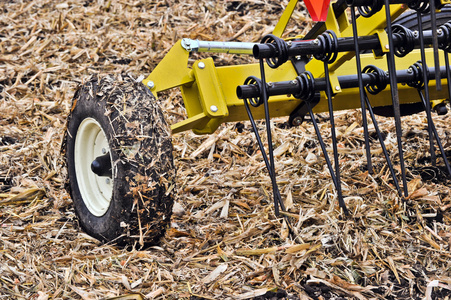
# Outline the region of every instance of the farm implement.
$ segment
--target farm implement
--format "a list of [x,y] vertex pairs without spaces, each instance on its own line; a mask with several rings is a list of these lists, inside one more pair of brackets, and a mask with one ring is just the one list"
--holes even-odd
[[[334,185],[339,206],[345,216],[349,214],[342,192],[334,115],[334,111],[360,108],[366,161],[365,167],[371,175],[373,168],[368,125],[372,124],[392,177],[393,186],[400,198],[408,197],[406,169],[402,141],[402,116],[425,111],[429,138],[430,164],[435,166],[439,157],[450,175],[451,169],[432,118],[432,114],[447,114],[446,104],[451,94],[451,74],[448,55],[451,50],[451,8],[447,6],[448,0],[372,0],[304,1],[316,25],[304,36],[282,37],[299,1],[291,0],[271,34],[264,37],[260,43],[205,41],[182,39],[176,43],[148,77],[136,80],[128,76],[95,76],[79,88],[74,97],[65,138],[65,149],[68,172],[68,187],[81,225],[87,233],[103,241],[151,243],[157,241],[164,233],[169,223],[173,205],[175,173],[172,154],[171,134],[191,130],[197,134],[211,134],[223,123],[250,120],[272,184],[275,213],[286,217],[285,209],[277,184],[270,118],[287,117],[289,126],[300,126],[307,116],[312,123]],[[174,88],[180,88],[188,118],[169,127],[155,98],[159,93]],[[211,57],[189,62],[190,55],[195,52],[221,53],[252,55],[259,63],[217,67]],[[397,140],[397,161],[392,162],[375,115],[393,117]],[[329,112],[332,143],[332,154],[330,158],[314,114]],[[266,150],[256,124],[257,119],[265,119],[267,145]]]

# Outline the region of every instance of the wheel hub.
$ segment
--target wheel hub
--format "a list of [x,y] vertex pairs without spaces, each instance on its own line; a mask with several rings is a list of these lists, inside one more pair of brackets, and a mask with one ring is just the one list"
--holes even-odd
[[109,208],[113,190],[113,177],[111,165],[111,158],[109,152],[109,145],[106,136],[99,123],[94,118],[86,118],[80,123],[75,140],[75,146],[74,157],[76,176],[80,193],[86,206],[91,213],[98,217],[103,216]]
[[99,156],[94,159],[91,164],[91,168],[92,172],[99,176],[106,176],[110,178],[112,178],[111,158],[109,153],[106,153],[105,155]]

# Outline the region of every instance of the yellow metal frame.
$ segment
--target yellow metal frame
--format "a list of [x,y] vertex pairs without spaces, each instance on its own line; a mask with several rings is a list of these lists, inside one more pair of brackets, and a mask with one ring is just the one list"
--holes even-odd
[[[237,98],[236,91],[237,86],[243,84],[247,77],[253,75],[258,77],[260,73],[259,64],[248,64],[216,67],[212,58],[203,59],[196,61],[190,67],[188,62],[189,52],[182,47],[181,41],[178,41],[148,77],[142,81],[155,94],[172,88],[180,87],[188,118],[171,126],[173,133],[191,130],[198,134],[206,134],[214,132],[221,123],[228,122],[234,122],[248,119],[243,100]],[[336,61],[329,66],[331,83],[335,94],[334,99],[334,110],[352,109],[360,107],[359,93],[357,88],[342,90],[338,82],[338,76],[356,74],[356,65],[353,52],[340,53]],[[388,38],[384,29],[386,26],[385,11],[380,11],[370,18],[357,18],[358,35],[378,35],[382,51],[388,51]],[[302,101],[290,95],[273,97],[269,98],[271,117],[277,117],[288,116]],[[352,29],[344,13],[337,19],[331,6],[324,26],[334,31],[338,37],[352,37]],[[276,69],[265,67],[267,82],[272,82],[293,80],[297,75],[295,68],[291,63],[286,63]],[[281,36],[286,27],[298,1],[291,0],[274,30],[275,36]],[[420,101],[417,90],[403,85],[399,85],[400,103],[408,103]],[[396,69],[406,69],[421,58],[418,50],[414,50],[405,57],[396,59]],[[369,95],[373,107],[391,105],[390,89],[388,88],[377,95]],[[371,64],[387,71],[386,59],[372,54],[365,54],[361,56],[363,66]],[[315,78],[324,77],[324,67],[323,62],[313,59],[306,64],[306,70],[310,71]],[[407,7],[400,5],[391,5],[392,20],[398,17]],[[328,111],[327,102],[323,94],[319,103],[314,109],[315,113]],[[431,88],[431,99],[441,99],[449,97],[444,91],[438,93],[435,88]],[[253,108],[254,118],[264,118],[263,107]],[[432,67],[433,58],[431,49],[426,51],[428,65]],[[434,86],[433,80],[430,85]]]

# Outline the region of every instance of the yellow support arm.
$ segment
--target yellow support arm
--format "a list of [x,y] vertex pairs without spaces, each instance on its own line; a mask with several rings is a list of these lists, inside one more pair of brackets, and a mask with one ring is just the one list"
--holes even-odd
[[286,28],[287,25],[295,9],[298,2],[298,0],[291,0],[287,6],[284,12],[275,27],[272,34],[278,37],[281,37]]

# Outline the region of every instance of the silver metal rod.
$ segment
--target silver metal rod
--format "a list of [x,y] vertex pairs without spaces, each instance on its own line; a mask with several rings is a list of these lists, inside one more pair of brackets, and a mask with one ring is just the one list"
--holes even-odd
[[230,42],[209,41],[205,41],[195,40],[184,38],[182,41],[182,47],[188,51],[193,52],[207,52],[218,53],[239,54],[243,54],[252,55],[252,50],[255,44],[255,43]]

